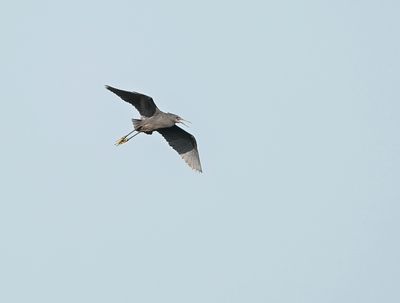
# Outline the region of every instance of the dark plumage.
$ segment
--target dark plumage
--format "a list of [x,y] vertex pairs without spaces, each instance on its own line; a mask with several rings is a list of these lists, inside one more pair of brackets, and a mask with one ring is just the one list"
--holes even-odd
[[[134,130],[116,142],[117,145],[125,143],[138,134],[142,132],[148,134],[152,134],[153,130],[159,132],[167,141],[172,148],[177,151],[189,166],[197,171],[202,172],[196,140],[195,140],[194,136],[174,124],[179,123],[185,124],[182,121],[186,121],[177,115],[170,113],[165,113],[158,109],[152,98],[140,93],[121,90],[107,85],[106,88],[117,95],[125,101],[133,105],[138,110],[141,115],[141,119],[133,119]],[[128,137],[132,132],[137,132],[130,137]]]

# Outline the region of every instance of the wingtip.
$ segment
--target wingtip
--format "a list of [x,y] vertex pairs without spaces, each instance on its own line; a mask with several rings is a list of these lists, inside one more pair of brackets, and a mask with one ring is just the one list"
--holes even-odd
[[189,166],[191,168],[198,173],[203,173],[202,167],[201,166],[197,166],[190,163],[185,160],[185,161]]
[[110,91],[118,95],[118,93],[119,89],[117,89],[109,85],[105,85],[105,88]]
[[203,173],[202,169],[201,168],[193,167],[189,165],[189,166],[192,170],[193,171],[200,174]]

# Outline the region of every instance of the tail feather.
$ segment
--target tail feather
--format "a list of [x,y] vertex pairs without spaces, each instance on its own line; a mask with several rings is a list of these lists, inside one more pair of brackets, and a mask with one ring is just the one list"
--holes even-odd
[[132,119],[132,122],[135,130],[140,131],[141,125],[141,120],[139,119]]
[[140,119],[132,119],[132,122],[135,130],[141,132],[143,132],[149,135],[151,135],[153,131],[143,131],[142,128],[142,122],[144,122]]

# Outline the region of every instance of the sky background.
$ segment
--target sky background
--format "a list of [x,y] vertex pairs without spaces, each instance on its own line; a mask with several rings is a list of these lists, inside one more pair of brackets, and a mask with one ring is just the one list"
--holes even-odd
[[[0,162],[0,302],[19,302],[97,302],[212,302],[399,302],[400,264],[400,139],[399,135],[400,95],[400,5],[398,1],[286,1],[4,1],[0,6],[0,69],[1,91],[0,132],[2,144]],[[114,141],[132,129],[130,118],[138,117],[136,110],[105,89],[106,84],[151,95],[161,110],[175,113],[193,122],[188,130],[197,137],[204,174],[193,172],[159,134],[138,136],[127,144],[115,148]]]

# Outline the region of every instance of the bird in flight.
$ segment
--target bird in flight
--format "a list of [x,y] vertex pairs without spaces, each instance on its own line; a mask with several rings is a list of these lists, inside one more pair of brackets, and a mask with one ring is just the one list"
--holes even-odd
[[137,109],[141,116],[141,119],[132,119],[134,130],[121,138],[116,143],[117,146],[125,143],[140,133],[145,133],[150,135],[155,131],[159,132],[166,140],[172,148],[178,152],[178,153],[191,168],[199,172],[202,172],[202,170],[196,141],[194,136],[177,126],[176,124],[181,123],[187,126],[184,122],[190,122],[175,114],[170,113],[166,113],[158,109],[152,98],[146,95],[140,93],[121,90],[110,86],[106,85],[106,89],[116,94],[123,100],[132,105]]

